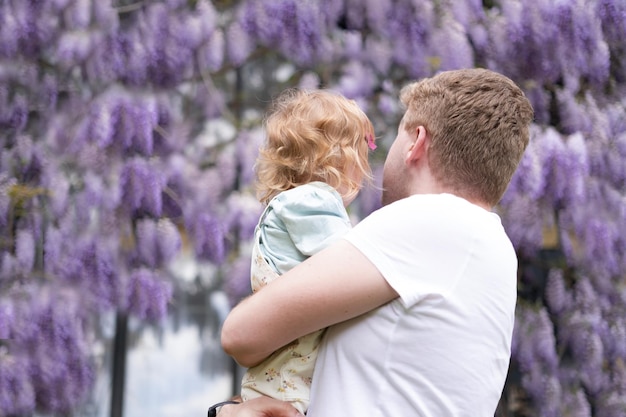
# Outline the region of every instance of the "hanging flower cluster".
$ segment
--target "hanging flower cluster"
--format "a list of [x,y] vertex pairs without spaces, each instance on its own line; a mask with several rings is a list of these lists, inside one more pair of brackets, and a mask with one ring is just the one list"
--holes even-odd
[[175,287],[166,268],[187,241],[196,258],[220,264],[225,260],[228,242],[219,202],[233,187],[237,153],[214,153],[211,147],[194,142],[206,123],[224,112],[223,91],[202,86],[202,75],[222,67],[224,35],[216,26],[217,14],[210,2],[200,2],[192,8],[181,2],[156,2],[150,5],[118,4],[108,1],[71,0],[38,2],[13,0],[0,3],[0,415],[28,415],[36,411],[66,414],[87,398],[95,379],[94,353],[99,317],[110,311],[125,311],[139,320],[152,321],[164,318]]

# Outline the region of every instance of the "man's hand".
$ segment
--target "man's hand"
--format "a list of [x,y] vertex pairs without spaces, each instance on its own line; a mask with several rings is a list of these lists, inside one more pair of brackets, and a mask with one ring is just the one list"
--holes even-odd
[[263,396],[261,397],[255,398],[240,404],[232,404],[223,406],[218,413],[218,417],[304,417],[293,406],[286,402]]

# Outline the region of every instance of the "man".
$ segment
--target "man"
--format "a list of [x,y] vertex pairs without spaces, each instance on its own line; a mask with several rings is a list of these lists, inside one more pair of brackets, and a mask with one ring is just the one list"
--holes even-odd
[[[243,366],[252,366],[302,335],[329,326],[315,367],[308,417],[385,415],[402,416],[493,417],[508,370],[516,297],[517,258],[511,243],[503,230],[499,217],[491,211],[504,193],[528,143],[533,109],[519,88],[508,78],[483,68],[444,72],[404,87],[399,98],[407,109],[385,163],[383,175],[383,207],[366,218],[340,241],[306,261],[233,309],[222,327],[222,346]],[[220,416],[296,416],[284,403],[266,399],[223,407]]]

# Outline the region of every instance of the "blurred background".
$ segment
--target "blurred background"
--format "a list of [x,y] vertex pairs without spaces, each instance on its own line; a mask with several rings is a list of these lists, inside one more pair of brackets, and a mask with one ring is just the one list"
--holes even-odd
[[[379,147],[371,156],[377,179],[403,110],[398,107],[398,90],[408,82],[448,69],[484,67],[506,74],[522,87],[536,109],[529,149],[497,210],[517,250],[519,262],[519,296],[511,366],[497,416],[626,417],[626,85],[626,1],[617,0],[223,0],[0,0],[0,416],[204,416],[209,405],[232,395],[238,387],[240,371],[220,349],[219,328],[230,308],[249,292],[250,239],[262,207],[255,199],[253,163],[263,136],[261,121],[270,98],[287,87],[332,88],[357,101],[374,122]],[[379,207],[379,191],[365,188],[349,211],[355,222]]]

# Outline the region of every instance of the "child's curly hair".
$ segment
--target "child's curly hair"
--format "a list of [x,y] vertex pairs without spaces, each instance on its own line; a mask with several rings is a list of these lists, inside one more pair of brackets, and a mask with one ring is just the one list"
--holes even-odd
[[266,137],[265,145],[260,149],[255,168],[257,177],[257,196],[262,203],[266,204],[280,192],[314,181],[323,181],[338,190],[343,186],[346,191],[342,197],[352,197],[360,191],[361,184],[354,181],[350,173],[362,176],[364,180],[371,181],[372,175],[368,160],[368,143],[372,144],[375,136],[373,126],[370,120],[354,101],[329,90],[303,90],[294,88],[286,90],[277,97],[272,104],[265,119]]

